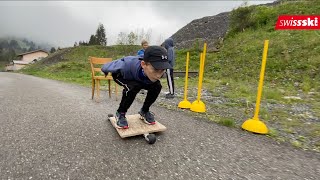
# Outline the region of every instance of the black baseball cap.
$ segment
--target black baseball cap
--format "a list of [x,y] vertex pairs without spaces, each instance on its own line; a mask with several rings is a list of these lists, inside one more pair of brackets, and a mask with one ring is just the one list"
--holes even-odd
[[146,61],[145,62],[150,62],[152,66],[156,69],[172,69],[172,66],[169,64],[167,52],[163,47],[157,46],[150,46],[145,50],[144,55],[144,57],[139,59]]

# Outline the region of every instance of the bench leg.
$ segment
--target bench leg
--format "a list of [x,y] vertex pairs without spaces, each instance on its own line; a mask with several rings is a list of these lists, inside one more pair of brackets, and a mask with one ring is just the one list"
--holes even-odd
[[95,79],[92,79],[92,100],[94,98],[95,84]]

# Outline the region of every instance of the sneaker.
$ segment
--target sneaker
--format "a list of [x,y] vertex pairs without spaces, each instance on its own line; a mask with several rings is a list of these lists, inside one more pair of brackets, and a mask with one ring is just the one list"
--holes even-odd
[[127,120],[125,116],[125,113],[122,113],[116,112],[116,117],[115,115],[116,119],[116,122],[117,128],[122,129],[127,129],[129,128]]
[[156,123],[154,119],[154,114],[149,111],[148,112],[144,112],[141,110],[139,111],[140,117],[141,118],[139,119],[144,120],[145,123],[151,125],[157,124]]
[[167,93],[169,94],[166,94],[165,98],[170,99],[174,98],[174,94]]

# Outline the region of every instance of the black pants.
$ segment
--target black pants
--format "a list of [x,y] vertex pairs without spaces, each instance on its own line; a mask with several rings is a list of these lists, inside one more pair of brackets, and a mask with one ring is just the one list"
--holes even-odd
[[142,111],[146,112],[149,111],[150,106],[155,102],[162,88],[160,81],[157,81],[151,84],[146,84],[136,81],[123,79],[123,77],[119,74],[112,74],[114,81],[119,85],[124,87],[122,94],[122,98],[118,109],[118,112],[122,112],[126,113],[128,109],[129,109],[135,98],[138,92],[142,89],[146,89],[148,92],[142,108]]
[[173,73],[173,69],[166,69],[167,79],[167,80],[169,91],[170,94],[174,94],[174,82]]

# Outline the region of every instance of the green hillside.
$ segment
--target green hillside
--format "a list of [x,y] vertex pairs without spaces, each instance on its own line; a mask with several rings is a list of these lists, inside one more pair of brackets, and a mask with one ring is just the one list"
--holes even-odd
[[[245,118],[250,118],[253,114],[261,64],[264,40],[270,40],[269,46],[260,116],[266,123],[270,129],[270,136],[280,141],[288,142],[298,147],[320,151],[320,105],[319,101],[320,95],[320,31],[288,30],[276,31],[274,28],[278,15],[285,14],[320,14],[320,4],[316,1],[306,1],[296,2],[284,1],[278,6],[259,6],[241,7],[232,11],[230,28],[228,33],[221,45],[220,51],[216,53],[207,53],[203,88],[210,97],[224,99],[221,103],[214,102],[204,99],[208,109],[207,113],[203,116],[224,125],[239,127]],[[116,59],[126,55],[135,54],[140,46],[84,46],[65,49],[57,52],[40,62],[22,71],[24,73],[81,84],[87,86],[91,86],[91,75],[87,56],[110,57]],[[195,48],[190,50],[176,50],[176,71],[185,71],[186,52],[190,51],[190,70],[197,71],[199,66],[199,50]],[[195,91],[190,91],[190,97],[194,97],[196,90],[197,78],[190,78],[190,90],[193,86]],[[183,88],[184,78],[176,79],[177,89],[181,92]]]
[[48,57],[37,63],[29,66],[28,68],[22,70],[21,72],[33,75],[54,79],[61,80],[68,82],[80,84],[88,86],[91,85],[91,70],[90,65],[88,59],[89,56],[98,57],[111,57],[115,59],[122,57],[126,55],[135,55],[137,51],[140,47],[135,45],[130,46],[82,46],[67,48],[58,51],[54,53],[49,55]]

